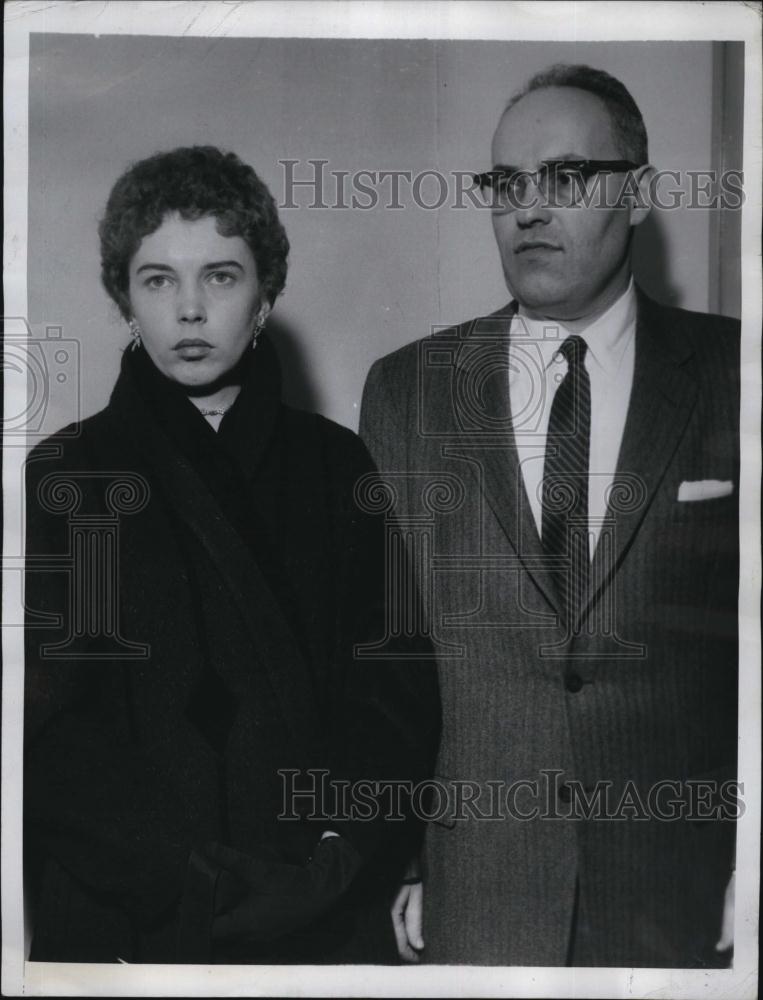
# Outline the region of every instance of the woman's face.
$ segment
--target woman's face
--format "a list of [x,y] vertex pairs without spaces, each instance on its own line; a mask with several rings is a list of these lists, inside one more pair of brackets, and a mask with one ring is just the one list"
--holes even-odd
[[251,342],[253,326],[260,308],[259,285],[255,260],[247,243],[240,236],[223,236],[217,230],[214,216],[189,221],[173,213],[167,215],[159,228],[144,238],[129,265],[129,299],[133,315],[140,328],[142,342],[155,366],[166,376],[188,388],[200,388],[217,382],[233,369]]

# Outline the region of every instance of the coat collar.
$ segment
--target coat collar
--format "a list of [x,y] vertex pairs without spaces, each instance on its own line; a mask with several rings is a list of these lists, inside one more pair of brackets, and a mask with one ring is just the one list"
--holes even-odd
[[[275,351],[267,337],[263,335],[256,351],[247,352],[240,363],[242,384],[241,392],[215,432],[179,385],[166,377],[154,366],[145,350],[126,351],[123,357],[120,375],[112,395],[112,405],[133,412],[143,410],[150,420],[162,428],[175,447],[179,449],[195,468],[212,476],[221,474],[223,464],[232,461],[250,479],[254,477],[273,435],[279,412],[281,392],[281,374]],[[134,437],[130,431],[134,416],[124,429],[126,434]]]

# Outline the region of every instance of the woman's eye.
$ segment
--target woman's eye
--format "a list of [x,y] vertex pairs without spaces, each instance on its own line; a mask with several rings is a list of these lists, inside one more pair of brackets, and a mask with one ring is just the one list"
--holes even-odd
[[233,275],[227,272],[214,272],[210,274],[209,279],[213,285],[226,287],[234,283],[235,280]]
[[167,275],[156,274],[158,275],[153,275],[147,278],[145,282],[145,286],[150,289],[158,289],[166,287],[169,283],[169,279]]

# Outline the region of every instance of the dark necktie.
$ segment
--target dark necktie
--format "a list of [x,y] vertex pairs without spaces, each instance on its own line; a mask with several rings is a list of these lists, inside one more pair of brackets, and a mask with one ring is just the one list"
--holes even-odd
[[584,364],[587,346],[580,336],[570,336],[562,343],[560,351],[568,362],[568,370],[555,395],[550,412],[542,489],[542,543],[544,552],[563,561],[552,571],[566,621],[571,628],[587,595],[590,567],[588,536],[588,484],[590,441],[590,380]]

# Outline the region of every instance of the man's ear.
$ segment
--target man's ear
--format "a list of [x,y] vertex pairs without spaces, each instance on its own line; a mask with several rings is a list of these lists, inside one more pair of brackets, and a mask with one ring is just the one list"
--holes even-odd
[[623,194],[623,204],[630,209],[630,225],[638,225],[645,220],[651,209],[650,187],[657,170],[651,165],[647,164],[629,173],[628,178]]

